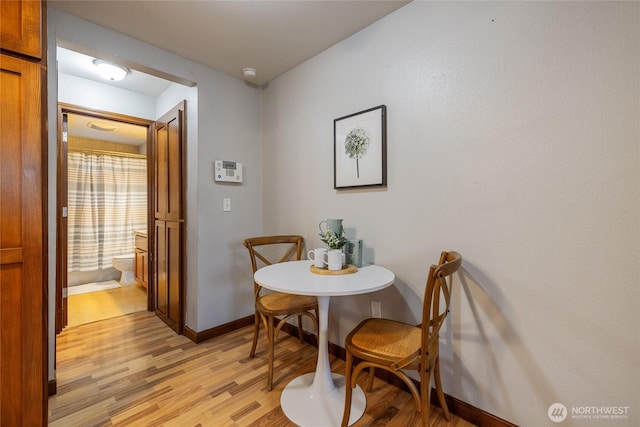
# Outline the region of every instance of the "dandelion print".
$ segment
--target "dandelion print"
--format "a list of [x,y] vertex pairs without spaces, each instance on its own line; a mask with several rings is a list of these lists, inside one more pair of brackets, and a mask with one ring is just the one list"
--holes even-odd
[[345,139],[345,154],[347,154],[349,158],[356,159],[357,176],[359,179],[359,159],[365,155],[370,144],[371,138],[368,130],[362,127],[358,127],[351,130],[347,135]]

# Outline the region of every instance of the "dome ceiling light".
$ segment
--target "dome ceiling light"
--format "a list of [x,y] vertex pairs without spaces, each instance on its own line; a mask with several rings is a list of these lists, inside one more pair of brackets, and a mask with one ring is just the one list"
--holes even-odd
[[102,125],[94,122],[89,121],[91,122],[87,122],[86,126],[92,129],[105,132],[112,132],[118,129],[116,127],[106,125]]
[[130,70],[124,67],[102,60],[96,59],[94,61],[98,74],[103,78],[107,80],[114,81],[119,81],[125,78],[129,74]]

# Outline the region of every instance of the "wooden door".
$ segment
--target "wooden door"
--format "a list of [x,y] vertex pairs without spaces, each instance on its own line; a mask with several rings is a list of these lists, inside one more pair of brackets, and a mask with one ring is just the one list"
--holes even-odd
[[[41,103],[41,71],[38,63],[0,54],[0,160],[0,326],[0,416],[0,426],[41,426],[46,424],[47,334],[47,312],[45,283],[46,263],[43,251],[46,246],[44,238],[43,161],[43,143]],[[6,12],[3,1],[2,13]]]
[[156,300],[156,314],[175,331],[182,334],[184,330],[185,258],[184,230],[185,222],[185,184],[185,126],[184,122],[185,102],[183,101],[159,119],[155,126],[154,173],[155,180],[154,203],[154,253],[152,254],[154,267],[153,282]]

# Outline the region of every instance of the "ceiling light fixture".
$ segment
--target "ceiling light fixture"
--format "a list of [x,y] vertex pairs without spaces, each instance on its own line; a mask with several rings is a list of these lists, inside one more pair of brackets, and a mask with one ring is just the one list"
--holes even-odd
[[103,60],[96,59],[94,61],[98,74],[103,78],[112,81],[119,81],[123,79],[128,75],[130,71],[126,68]]
[[86,123],[86,126],[92,129],[105,132],[111,132],[116,131],[117,127],[99,124],[90,121]]

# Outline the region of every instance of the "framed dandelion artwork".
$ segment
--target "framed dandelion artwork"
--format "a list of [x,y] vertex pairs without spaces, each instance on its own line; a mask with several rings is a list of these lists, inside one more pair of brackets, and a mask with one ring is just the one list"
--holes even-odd
[[334,120],[334,188],[339,189],[359,187],[367,187],[386,186],[386,105],[381,105],[376,107],[346,116]]

